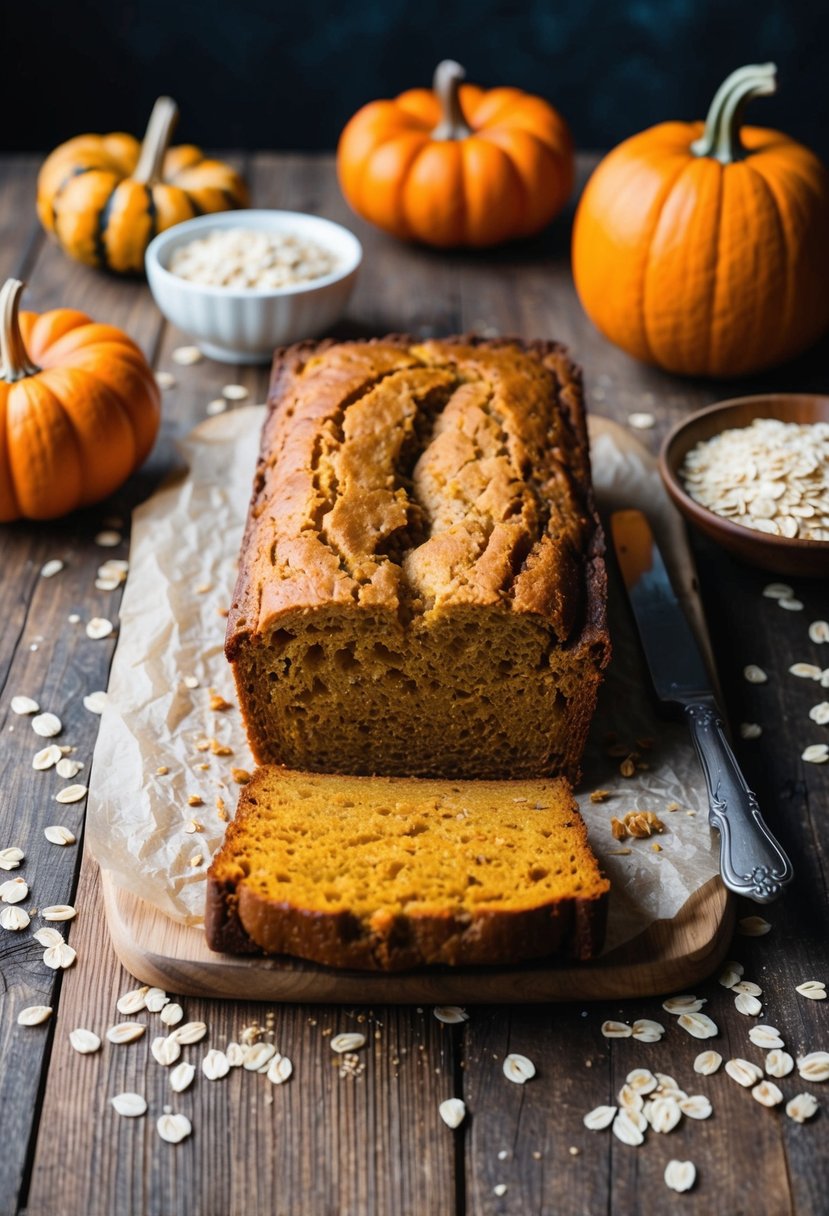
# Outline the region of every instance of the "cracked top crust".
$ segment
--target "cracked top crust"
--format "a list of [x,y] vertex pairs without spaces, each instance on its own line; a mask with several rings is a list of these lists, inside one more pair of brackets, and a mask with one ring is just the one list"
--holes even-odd
[[585,564],[601,549],[592,501],[580,375],[560,344],[461,337],[422,341],[397,335],[372,341],[305,343],[277,352],[236,593],[228,622],[227,655],[233,659],[242,640],[267,634],[287,612],[349,604],[391,610],[405,623],[448,607],[475,604],[543,616],[561,644],[585,623]]

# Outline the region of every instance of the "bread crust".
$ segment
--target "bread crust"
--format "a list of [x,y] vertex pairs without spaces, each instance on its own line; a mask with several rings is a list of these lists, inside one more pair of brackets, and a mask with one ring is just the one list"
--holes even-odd
[[[527,776],[561,772],[575,781],[603,670],[609,658],[603,537],[592,491],[580,372],[561,343],[510,338],[486,339],[469,334],[422,342],[406,335],[395,334],[365,342],[303,342],[277,351],[252,500],[241,551],[240,571],[227,626],[226,654],[233,668],[256,761],[330,770],[332,761],[277,738],[249,690],[261,677],[250,669],[275,632],[300,630],[316,611],[332,609],[364,619],[369,631],[380,613],[405,631],[427,619],[436,603],[444,614],[473,608],[538,621],[578,676],[568,706],[567,727],[542,755],[539,747],[505,763],[504,754],[478,757],[441,763],[439,741],[429,755],[414,755],[409,769],[367,742],[366,768],[354,771],[474,776]],[[441,396],[451,366],[462,380],[477,358],[489,359],[513,414],[505,439],[514,461],[543,452],[544,469],[524,468],[521,511],[530,521],[525,528],[513,526],[509,489],[500,484],[484,539],[478,544],[476,517],[466,526],[432,528],[424,543],[413,542],[392,557],[383,551],[384,536],[406,535],[421,506],[408,502],[402,519],[399,496],[378,489],[381,507],[375,520],[363,491],[348,501],[340,485],[321,503],[316,462],[333,429],[341,451],[347,407],[389,376],[411,393],[408,371],[432,377],[423,392]],[[557,404],[546,449],[534,403],[522,403],[522,376],[537,374],[552,383]],[[365,538],[370,525],[381,532],[381,544]],[[461,409],[456,382],[451,403]],[[446,469],[435,460],[438,484]],[[439,508],[453,509],[438,495]]]

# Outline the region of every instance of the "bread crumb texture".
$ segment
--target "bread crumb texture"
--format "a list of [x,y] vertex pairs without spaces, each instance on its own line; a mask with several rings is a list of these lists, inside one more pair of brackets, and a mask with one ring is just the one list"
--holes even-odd
[[608,885],[589,847],[585,828],[566,780],[508,781],[459,781],[348,777],[302,773],[271,766],[258,769],[242,792],[237,814],[209,871],[207,941],[216,950],[286,953],[333,965],[389,970],[434,963],[509,963],[556,953],[588,958],[600,948]]

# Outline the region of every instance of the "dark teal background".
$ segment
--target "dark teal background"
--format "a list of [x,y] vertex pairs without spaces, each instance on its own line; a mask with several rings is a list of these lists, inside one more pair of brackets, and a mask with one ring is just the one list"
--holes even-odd
[[730,70],[747,62],[776,61],[780,76],[779,96],[753,106],[752,120],[788,131],[829,159],[829,0],[598,0],[504,3],[497,0],[315,0],[239,0],[235,4],[169,0],[3,0],[2,143],[6,149],[45,149],[81,131],[123,129],[141,133],[155,95],[168,91],[183,111],[178,137],[214,147],[332,149],[346,119],[365,101],[428,82],[437,59],[453,56],[466,65],[470,80],[486,85],[513,84],[550,98],[567,118],[581,148],[604,148],[662,119],[702,117],[715,88]]

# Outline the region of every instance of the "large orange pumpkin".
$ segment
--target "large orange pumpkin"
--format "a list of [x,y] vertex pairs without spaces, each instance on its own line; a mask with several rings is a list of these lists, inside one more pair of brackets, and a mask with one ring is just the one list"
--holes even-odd
[[160,393],[153,374],[140,349],[123,332],[110,325],[93,323],[85,313],[63,307],[41,314],[18,312],[23,283],[10,278],[0,290],[0,523],[23,518],[48,519],[96,502],[111,494],[147,456],[156,438],[160,419]]
[[173,100],[163,96],[156,101],[142,144],[130,134],[82,135],[63,143],[48,156],[39,173],[36,206],[41,223],[70,256],[84,263],[122,273],[143,273],[145,248],[156,234],[193,216],[248,206],[249,198],[245,184],[235,170],[219,160],[206,159],[199,148],[189,144],[167,150],[179,112]]
[[810,346],[829,326],[829,174],[813,152],[777,131],[741,125],[743,108],[751,98],[775,92],[775,66],[771,64],[741,68],[727,79],[714,98],[705,123],[664,122],[623,142],[600,163],[587,185],[576,214],[572,250],[575,285],[585,311],[605,336],[635,357],[677,373],[726,377],[750,373],[786,360]]
[[570,134],[562,117],[546,101],[515,88],[484,89],[461,83],[465,70],[449,59],[437,67],[432,90],[419,88],[401,93],[396,99],[376,101],[365,106],[348,122],[339,142],[337,161],[340,184],[347,201],[358,214],[397,237],[441,247],[488,246],[539,232],[562,209],[573,188],[573,154]]

